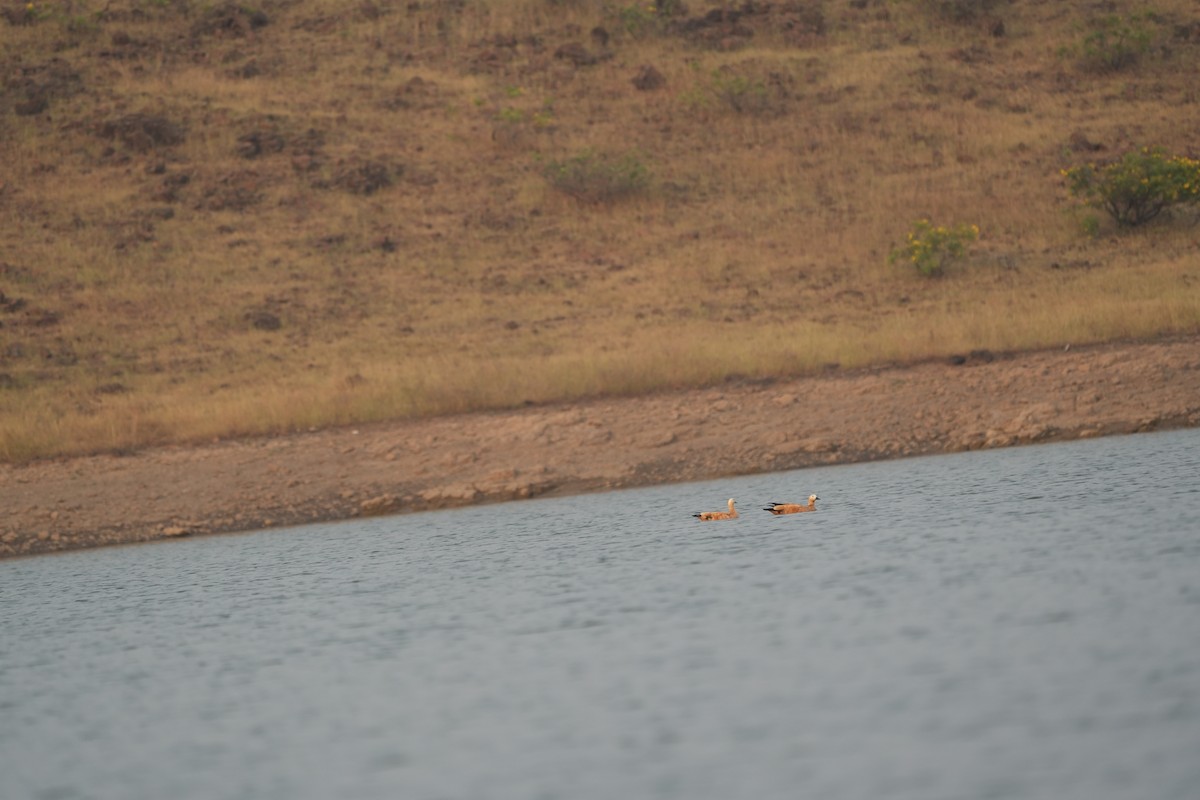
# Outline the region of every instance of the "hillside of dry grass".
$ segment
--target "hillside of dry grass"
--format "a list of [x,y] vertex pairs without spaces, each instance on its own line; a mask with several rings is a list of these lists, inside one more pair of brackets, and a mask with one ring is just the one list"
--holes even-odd
[[[264,0],[259,4],[66,0],[0,5],[0,139],[0,460],[97,451],[713,383],[734,376],[778,376],[879,363],[917,361],[977,349],[1023,349],[1193,331],[1200,329],[1200,233],[1194,213],[1178,212],[1127,233],[1104,221],[1086,236],[1058,171],[1151,144],[1194,156],[1200,121],[1200,12],[1192,2],[1029,2],[894,0],[628,4],[578,0],[427,0],[407,3]],[[982,230],[969,258],[935,281],[887,260],[921,217]],[[1097,61],[1095,33],[1114,19],[1134,32],[1127,61]]]

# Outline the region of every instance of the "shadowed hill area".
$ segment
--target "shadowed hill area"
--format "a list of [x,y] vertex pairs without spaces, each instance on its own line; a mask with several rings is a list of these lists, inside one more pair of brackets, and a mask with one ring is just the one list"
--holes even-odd
[[[1130,231],[1073,204],[1059,171],[1150,146],[1194,157],[1200,118],[1200,12],[1194,3],[877,0],[648,4],[576,0],[457,0],[398,3],[271,0],[252,4],[114,0],[0,3],[0,138],[0,459],[11,461],[539,403],[950,357],[975,350],[1016,350],[1191,332],[1200,327],[1200,230],[1194,210],[1182,207]],[[980,239],[936,280],[887,259],[923,217],[942,225],[978,225]]]

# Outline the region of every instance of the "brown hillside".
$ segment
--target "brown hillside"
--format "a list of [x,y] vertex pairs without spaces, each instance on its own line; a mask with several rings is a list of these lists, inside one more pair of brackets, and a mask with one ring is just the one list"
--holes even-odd
[[[171,0],[68,1],[0,4],[0,459],[10,461],[274,432],[703,385],[733,376],[772,377],[923,359],[983,348],[1007,351],[1191,332],[1200,328],[1200,264],[1196,215],[1185,210],[1126,233],[1102,219],[1095,236],[1084,235],[1058,170],[1151,144],[1194,156],[1200,121],[1200,12],[1194,2],[981,2],[947,0],[627,4],[579,0],[429,0],[403,3],[302,0],[201,4]],[[938,281],[886,261],[918,217],[981,228],[971,255]]]

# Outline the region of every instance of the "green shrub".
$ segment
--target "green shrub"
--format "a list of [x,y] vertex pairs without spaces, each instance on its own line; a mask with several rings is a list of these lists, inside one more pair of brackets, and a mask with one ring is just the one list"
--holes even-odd
[[738,113],[761,113],[769,109],[770,101],[766,85],[763,81],[735,74],[722,73],[718,71],[713,74],[710,89],[721,103]]
[[681,96],[682,102],[696,109],[720,108],[747,115],[765,115],[783,110],[786,96],[777,85],[770,85],[763,79],[742,74],[726,66],[712,71],[706,78],[698,81],[694,87]]
[[641,193],[648,188],[650,180],[649,169],[637,154],[630,153],[619,155],[602,155],[587,151],[563,161],[549,161],[543,169],[543,174],[553,187],[581,202],[593,204],[611,203]]
[[614,28],[624,34],[637,38],[648,36],[660,32],[665,26],[665,16],[655,2],[635,2],[625,5],[607,5],[605,11],[605,16],[610,20]]
[[1080,45],[1066,52],[1077,56],[1081,67],[1089,71],[1110,72],[1135,66],[1150,49],[1154,36],[1152,29],[1147,24],[1149,16],[1135,14],[1124,18],[1117,15],[1106,16],[1098,20],[1091,31],[1086,33]]
[[1181,156],[1169,156],[1160,148],[1145,148],[1127,154],[1118,161],[1097,165],[1090,164],[1064,169],[1061,174],[1067,179],[1069,193],[1087,205],[1105,210],[1121,227],[1132,227],[1143,224],[1155,218],[1165,209],[1174,205],[1200,202],[1200,161]]
[[603,5],[605,22],[618,34],[636,38],[642,38],[665,32],[668,28],[671,18],[687,14],[683,0],[635,0],[625,5],[610,2]]
[[1098,237],[1100,232],[1100,219],[1094,214],[1086,214],[1080,221],[1080,227],[1085,236],[1094,239]]
[[509,124],[519,124],[523,122],[525,118],[524,112],[520,109],[512,107],[504,107],[495,115],[498,122]]
[[931,277],[943,274],[945,267],[963,258],[966,254],[968,244],[976,240],[979,233],[978,225],[962,224],[953,227],[937,226],[927,219],[917,220],[907,237],[906,244],[893,250],[888,258],[890,263],[901,261],[912,264],[923,276]]

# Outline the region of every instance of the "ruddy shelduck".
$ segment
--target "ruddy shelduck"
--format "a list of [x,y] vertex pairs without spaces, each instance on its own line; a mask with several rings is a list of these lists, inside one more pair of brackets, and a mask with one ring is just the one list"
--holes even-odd
[[725,520],[738,518],[738,513],[735,508],[735,502],[733,498],[728,499],[728,512],[711,511],[694,514],[692,516],[702,521]]
[[814,511],[817,509],[815,503],[819,498],[817,495],[813,494],[809,496],[807,505],[792,503],[783,503],[773,502],[767,507],[763,509],[775,515],[789,514]]

